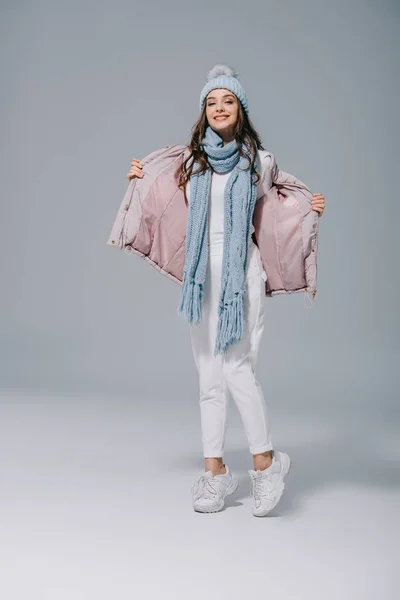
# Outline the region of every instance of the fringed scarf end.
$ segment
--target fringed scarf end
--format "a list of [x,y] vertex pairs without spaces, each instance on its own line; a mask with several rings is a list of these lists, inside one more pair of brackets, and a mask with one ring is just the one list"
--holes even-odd
[[190,323],[196,324],[200,322],[202,318],[202,308],[203,288],[202,284],[198,284],[193,281],[190,281],[186,278],[183,283],[180,303],[178,307],[178,315],[182,316]]
[[225,353],[228,346],[239,341],[243,336],[244,331],[243,304],[243,294],[239,291],[235,296],[232,302],[227,306],[220,308],[217,330],[216,342],[214,352],[214,356]]

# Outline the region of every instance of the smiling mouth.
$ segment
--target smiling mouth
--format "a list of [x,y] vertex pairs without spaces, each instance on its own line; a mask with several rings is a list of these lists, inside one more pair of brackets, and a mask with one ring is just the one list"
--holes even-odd
[[218,116],[213,118],[215,119],[213,120],[224,120],[228,118],[228,116]]

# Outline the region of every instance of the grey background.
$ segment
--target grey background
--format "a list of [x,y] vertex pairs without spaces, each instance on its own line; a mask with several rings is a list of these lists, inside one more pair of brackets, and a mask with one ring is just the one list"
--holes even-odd
[[[261,569],[274,599],[320,597],[324,579],[336,576],[323,593],[324,598],[395,598],[394,542],[398,523],[399,396],[398,231],[399,1],[235,1],[213,2],[1,2],[1,207],[2,211],[1,378],[1,455],[4,532],[3,563],[9,570],[2,584],[9,599],[25,597],[24,584],[39,597],[111,597],[118,586],[119,597],[159,597],[151,568],[157,568],[164,597],[218,597],[232,585],[231,598],[242,598],[249,585],[248,569]],[[235,68],[248,95],[251,120],[280,166],[326,196],[326,210],[320,221],[317,294],[311,309],[306,309],[303,294],[265,299],[266,322],[257,371],[270,409],[274,441],[290,451],[298,467],[282,505],[282,526],[251,521],[250,506],[199,519],[191,511],[187,486],[202,465],[196,375],[186,323],[176,314],[180,288],[137,257],[111,249],[106,242],[126,187],[130,161],[167,144],[187,143],[198,114],[198,98],[208,70],[219,61]],[[227,442],[228,463],[242,473],[252,466],[244,434],[233,407]],[[210,575],[211,593],[203,579],[210,561],[219,562],[223,555],[230,583]],[[279,570],[288,561],[297,583]],[[244,474],[243,503],[249,502]],[[317,563],[319,584],[311,584]],[[280,548],[275,562],[268,551]]]

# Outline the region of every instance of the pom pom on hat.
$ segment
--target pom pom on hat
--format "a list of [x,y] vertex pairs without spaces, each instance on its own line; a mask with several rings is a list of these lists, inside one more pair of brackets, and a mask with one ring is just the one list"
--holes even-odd
[[244,110],[247,114],[249,112],[246,94],[237,77],[237,76],[231,68],[223,64],[217,64],[207,73],[207,82],[201,91],[199,108],[201,113],[206,98],[209,92],[214,89],[219,89],[223,88],[232,91],[237,97],[241,103]]
[[233,69],[232,69],[226,65],[222,64],[217,64],[208,72],[207,77],[207,81],[208,81],[217,77],[221,75],[224,75],[232,77],[236,77],[235,73],[234,73]]

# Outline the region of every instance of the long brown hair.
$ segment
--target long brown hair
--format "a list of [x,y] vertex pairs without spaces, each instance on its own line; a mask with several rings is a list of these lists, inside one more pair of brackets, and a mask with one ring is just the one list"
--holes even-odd
[[[185,186],[192,174],[204,173],[208,168],[212,169],[205,152],[201,150],[200,144],[204,137],[208,123],[206,115],[206,102],[205,102],[198,120],[192,128],[192,135],[190,143],[188,147],[190,152],[188,156],[181,164],[178,168],[175,174],[178,180],[178,186],[184,190],[186,200]],[[253,183],[258,183],[260,179],[259,173],[256,171],[255,164],[258,149],[264,150],[261,141],[260,136],[254,128],[247,114],[243,109],[238,99],[238,117],[235,125],[233,134],[240,154],[248,158],[249,162],[248,169],[257,176]],[[193,172],[194,162],[198,162],[199,166],[198,170]],[[249,152],[243,150],[242,145],[246,148]]]

